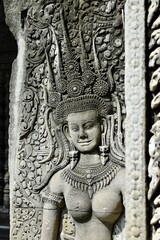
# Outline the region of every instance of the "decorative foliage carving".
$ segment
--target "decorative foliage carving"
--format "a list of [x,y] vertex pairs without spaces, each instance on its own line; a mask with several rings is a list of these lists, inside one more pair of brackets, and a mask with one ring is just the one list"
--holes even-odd
[[34,204],[28,200],[28,199],[24,197],[21,191],[20,185],[19,187],[17,183],[15,183],[14,190],[13,205],[17,208],[23,208],[21,207],[26,208],[34,208]]
[[14,213],[13,211],[14,216],[13,223],[12,221],[13,226],[12,233],[12,239],[14,240],[18,239],[29,240],[27,239],[36,240],[40,240],[41,226],[42,215],[42,211],[36,211],[35,209],[23,208],[15,208]]
[[[121,2],[111,1],[99,3],[95,1],[89,4],[84,2],[81,7],[78,0],[73,5],[69,2],[62,4],[66,15],[68,11],[67,22],[67,28],[70,40],[69,44],[75,59],[73,62],[67,61],[64,70],[62,66],[63,59],[66,59],[68,55],[64,52],[60,53],[60,45],[64,45],[62,33],[64,32],[61,9],[62,7],[59,3],[46,5],[41,7],[38,5],[33,7],[28,11],[26,36],[27,48],[27,62],[26,60],[27,74],[25,84],[25,89],[22,97],[23,101],[21,123],[20,140],[18,161],[19,169],[18,173],[27,195],[36,198],[34,193],[33,186],[37,186],[44,182],[44,176],[47,174],[52,175],[53,171],[57,171],[56,163],[58,163],[65,158],[65,161],[59,169],[66,165],[68,161],[67,151],[68,147],[65,143],[65,156],[63,155],[64,150],[61,149],[60,135],[62,135],[61,129],[58,129],[53,119],[52,114],[53,110],[61,99],[59,92],[65,93],[63,98],[67,97],[66,89],[70,97],[81,93],[85,90],[86,94],[91,91],[90,86],[93,86],[93,91],[102,96],[112,90],[113,86],[113,82],[116,82],[116,92],[122,104],[122,113],[125,114],[124,99],[124,51],[123,40],[122,15],[123,3]],[[81,53],[84,59],[84,73],[81,78],[85,81],[80,81],[80,76],[73,76],[73,81],[71,70],[78,73],[77,59]],[[82,52],[79,46],[82,40],[78,30],[79,21],[79,17],[81,22],[81,35],[83,35],[83,47],[86,49]],[[93,72],[93,66],[90,65],[95,54],[97,61],[95,64],[99,73]],[[96,74],[100,74],[102,80],[93,85]],[[106,81],[109,77],[110,86]],[[94,48],[94,54],[92,50],[92,43]],[[105,18],[109,16],[109,21]],[[64,136],[62,141],[66,141]],[[70,23],[74,20],[73,25]],[[85,64],[88,65],[87,70]],[[78,15],[80,11],[80,18]]]
[[13,213],[13,219],[12,223],[11,228],[12,239],[25,239],[23,240],[32,239],[40,239],[41,226],[42,216],[42,211],[37,211],[33,202],[29,201],[26,195],[26,197],[23,196],[25,195],[23,189],[16,182],[14,188],[13,194],[14,192],[13,200],[12,198],[14,208]]
[[[88,194],[91,202],[94,194],[108,187],[124,169],[124,125],[125,115],[124,92],[124,31],[123,26],[124,22],[123,15],[124,1],[118,0],[86,1],[73,0],[57,1],[43,5],[37,3],[28,10],[25,29],[26,41],[26,76],[22,100],[22,110],[20,126],[20,136],[18,149],[16,179],[17,184],[15,188],[14,207],[15,205],[14,215],[18,220],[12,231],[13,239],[20,239],[40,239],[42,212],[36,209],[37,206],[42,207],[42,198],[45,204],[52,204],[58,201],[62,201],[62,196],[55,196],[52,191],[41,197],[40,190],[47,188],[55,175],[63,172],[63,180],[67,187],[76,189],[84,194]],[[94,116],[95,121],[90,128],[95,130],[97,137],[97,142],[90,140],[83,145],[90,145],[89,142],[93,142],[94,148],[99,147],[97,155],[101,166],[95,169],[89,169],[88,176],[85,168],[77,180],[77,165],[81,151],[77,151],[74,143],[67,136],[67,130],[66,117],[74,112],[79,113],[90,110],[98,112],[98,117]],[[113,225],[122,211],[122,200],[120,196],[120,190],[118,190],[116,216]],[[67,233],[74,239],[76,230],[74,225],[76,221],[71,219],[72,223]],[[66,221],[70,221],[70,215],[65,215]],[[64,219],[64,228],[61,235],[66,231]],[[91,143],[91,151],[95,150]],[[86,190],[82,190],[82,184]],[[25,220],[23,214],[27,215]],[[112,234],[110,230],[108,237]],[[67,171],[67,167],[72,169]],[[102,130],[102,136],[99,135]],[[33,227],[36,223],[37,227]]]

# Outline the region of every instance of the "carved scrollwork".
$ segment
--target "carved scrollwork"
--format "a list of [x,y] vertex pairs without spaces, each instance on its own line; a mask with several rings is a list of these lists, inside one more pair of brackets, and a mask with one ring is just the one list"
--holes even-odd
[[[69,163],[69,155],[72,151],[69,141],[64,133],[64,123],[58,119],[57,108],[61,112],[63,110],[61,103],[71,99],[73,104],[76,98],[84,97],[84,101],[90,101],[86,98],[95,95],[90,103],[95,106],[95,100],[103,105],[102,111],[108,128],[104,134],[104,139],[108,145],[100,148],[102,159],[101,172],[96,173],[94,183],[89,179],[90,183],[95,190],[106,187],[124,166],[124,125],[125,115],[124,92],[124,42],[123,15],[124,1],[118,0],[105,0],[99,1],[77,0],[57,1],[50,3],[42,4],[37,3],[30,8],[27,13],[25,30],[26,40],[26,75],[22,97],[22,110],[20,126],[20,136],[18,150],[16,176],[17,185],[15,188],[15,193],[14,202],[15,210],[14,214],[18,221],[14,226],[12,233],[14,239],[40,239],[42,212],[36,209],[35,206],[42,206],[42,198],[39,192],[42,188],[46,187],[52,176],[60,170],[66,167]],[[69,231],[71,237],[75,236],[74,222]],[[87,181],[86,185],[91,199],[93,194]],[[108,166],[113,165],[106,162],[110,160],[114,166],[107,169]],[[107,171],[103,173],[104,164]],[[112,112],[109,111],[113,103]],[[74,185],[80,183],[75,181]],[[24,216],[26,213],[26,220]]]
[[[62,97],[59,92],[63,93],[63,98],[67,97],[66,89],[70,96],[89,92],[89,94],[92,90],[100,95],[105,95],[109,91],[113,91],[114,86],[113,82],[116,82],[116,92],[122,105],[122,115],[125,116],[124,95],[124,56],[123,35],[123,31],[120,27],[123,23],[123,16],[122,12],[123,6],[122,2],[118,1],[110,1],[99,3],[96,0],[89,4],[84,1],[79,6],[79,1],[75,1],[73,5],[67,2],[46,5],[41,7],[38,5],[32,8],[28,11],[27,20],[26,43],[27,41],[27,74],[23,96],[23,104],[21,122],[21,130],[20,134],[21,138],[19,149],[18,161],[19,169],[18,173],[20,180],[23,185],[27,195],[38,199],[33,186],[41,186],[45,175],[51,175],[56,169],[56,165],[66,158],[62,165],[66,165],[68,161],[67,150],[68,148],[67,141],[54,122],[54,109]],[[62,18],[64,18],[62,11],[64,8],[65,16],[69,5],[70,9],[66,21],[69,40],[70,47],[75,59],[71,63],[69,60],[63,68],[62,63],[67,56],[63,49],[64,42],[62,42],[64,29]],[[75,80],[76,75],[72,78],[71,70],[78,73],[77,64],[78,55],[82,55],[85,60],[83,67],[84,72],[81,82],[78,75]],[[101,78],[100,82],[95,82],[95,74],[99,74]],[[64,151],[61,146],[61,137],[64,143]],[[95,66],[91,64],[93,57],[95,58]],[[79,23],[82,31],[79,35]],[[98,70],[93,75],[93,68]],[[79,48],[81,41],[83,49]],[[90,51],[93,45],[94,52]],[[75,21],[73,26],[71,19]],[[99,6],[96,10],[94,6]],[[69,73],[69,82],[67,77]],[[108,21],[106,17],[110,18]],[[77,22],[77,29],[75,27]]]
[[38,108],[38,99],[35,91],[33,90],[35,89],[29,88],[31,89],[26,89],[23,94],[23,100],[22,109],[23,109],[21,121],[21,133],[20,137],[22,138],[25,135],[29,133],[29,131],[32,131],[32,128],[35,122],[36,117]]
[[23,240],[32,239],[40,239],[41,225],[42,215],[42,211],[37,211],[34,204],[33,205],[33,201],[30,201],[27,196],[24,195],[24,190],[16,183],[15,182],[13,191],[14,195],[12,200],[14,208],[13,212],[13,216],[14,216],[11,228],[12,238],[15,239],[25,239]]
[[14,195],[13,200],[13,205],[17,208],[22,208],[20,207],[27,208],[34,208],[34,204],[25,197],[23,196],[22,191],[20,187],[17,183],[15,183],[13,191]]
[[42,211],[37,211],[36,213],[35,209],[31,209],[15,208],[14,212],[14,216],[12,232],[12,239],[21,239],[26,240],[30,239],[32,240],[37,239],[35,240],[40,240],[41,227]]

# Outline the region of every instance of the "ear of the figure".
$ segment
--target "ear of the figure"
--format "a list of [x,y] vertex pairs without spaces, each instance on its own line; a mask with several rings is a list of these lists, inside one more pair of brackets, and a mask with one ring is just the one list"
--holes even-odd
[[104,133],[106,131],[107,127],[107,122],[105,118],[102,118],[101,121],[101,133]]
[[71,139],[68,126],[66,123],[63,127],[63,131],[67,139],[70,141]]

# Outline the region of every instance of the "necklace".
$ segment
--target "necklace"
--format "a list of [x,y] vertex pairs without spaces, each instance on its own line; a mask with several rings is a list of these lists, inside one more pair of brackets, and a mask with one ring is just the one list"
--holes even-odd
[[66,182],[71,186],[81,190],[82,191],[87,191],[89,195],[90,199],[91,199],[94,193],[110,184],[110,183],[115,177],[117,173],[121,168],[122,167],[116,164],[111,161],[110,161],[104,166],[100,163],[96,165],[92,166],[88,166],[76,165],[76,167],[72,170],[69,168],[64,169],[62,173],[62,175]]

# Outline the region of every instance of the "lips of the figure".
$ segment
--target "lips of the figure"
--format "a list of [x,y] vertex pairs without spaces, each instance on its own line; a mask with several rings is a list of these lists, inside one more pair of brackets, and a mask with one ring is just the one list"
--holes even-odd
[[78,144],[83,145],[88,145],[92,140],[88,141],[78,141]]

